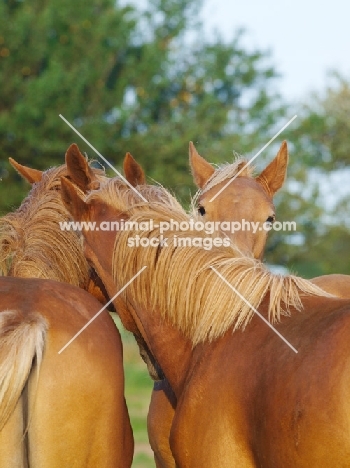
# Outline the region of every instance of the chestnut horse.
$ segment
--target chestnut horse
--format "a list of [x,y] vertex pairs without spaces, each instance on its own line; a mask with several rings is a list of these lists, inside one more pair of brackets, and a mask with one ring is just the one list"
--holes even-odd
[[[288,159],[287,145],[284,141],[276,157],[257,177],[253,177],[253,170],[250,166],[243,168],[248,162],[241,158],[231,165],[224,165],[216,170],[205,160],[198,153],[192,143],[190,143],[190,163],[193,176],[199,190],[195,199],[199,215],[206,221],[240,221],[244,219],[254,225],[274,222],[275,216],[275,208],[273,202],[273,196],[282,187],[286,174]],[[148,415],[148,430],[150,443],[155,455],[156,467],[171,468],[175,466],[175,462],[172,456],[169,445],[169,435],[176,404],[176,398],[168,382],[164,379],[155,383]],[[248,253],[254,252],[256,257],[261,258],[265,247],[268,231],[256,229],[254,233],[252,231],[230,234],[231,239],[244,251]],[[330,275],[330,277],[317,278],[312,281],[332,293],[341,293],[345,298],[349,284],[349,277],[342,275]],[[141,167],[136,167],[134,162],[134,178],[140,186],[145,183],[145,178]],[[227,182],[233,176],[238,176],[225,190],[230,196],[218,195],[217,201],[209,202]],[[331,277],[331,283],[326,282]]]
[[[283,184],[286,176],[288,157],[287,143],[284,141],[275,159],[257,177],[253,177],[253,170],[246,160],[240,158],[232,164],[225,164],[216,169],[202,157],[198,153],[194,145],[190,142],[190,164],[193,176],[199,190],[195,198],[198,211],[205,221],[229,222],[241,222],[245,220],[251,223],[258,223],[261,228],[264,222],[273,223],[275,219],[275,208],[273,202],[273,197]],[[239,246],[256,257],[262,259],[269,230],[263,228],[256,231],[250,230],[241,230],[229,234],[230,238]],[[350,298],[350,276],[341,274],[322,275],[310,280],[330,293],[343,298]],[[222,189],[233,178],[223,191]]]
[[[275,209],[273,201],[273,196],[283,185],[285,178],[288,160],[287,144],[284,142],[274,160],[257,177],[253,177],[253,169],[250,165],[245,168],[247,161],[242,158],[237,159],[233,165],[226,164],[215,170],[212,165],[199,155],[193,143],[191,141],[189,146],[190,166],[194,181],[199,189],[193,201],[194,208],[205,222],[237,221],[241,223],[243,219],[255,226],[261,226],[265,223],[272,223],[275,219]],[[155,383],[152,395],[148,417],[148,428],[151,445],[155,453],[157,468],[175,468],[175,462],[172,457],[169,445],[169,436],[176,400],[167,380]],[[262,258],[267,238],[267,230],[244,231],[238,230],[233,233],[229,233],[229,236],[238,247],[249,255],[253,254],[257,258]],[[230,196],[221,196],[218,201],[209,202],[227,182],[229,178],[238,176],[226,189]]]
[[0,278],[1,297],[0,330],[4,356],[9,356],[0,367],[0,380],[2,384],[0,410],[0,452],[1,466],[59,467],[64,466],[91,467],[131,467],[133,452],[133,437],[124,397],[124,378],[120,335],[108,313],[104,310],[83,333],[58,356],[57,352],[101,309],[101,303],[81,288],[88,290],[106,303],[106,294],[101,282],[85,261],[77,231],[62,231],[59,224],[72,220],[62,203],[60,193],[60,177],[65,176],[71,178],[82,193],[98,187],[99,183],[106,179],[102,171],[92,170],[76,145],[71,145],[66,154],[66,165],[43,172],[24,167],[12,160],[12,164],[34,187],[17,211],[0,219],[1,259],[2,274],[8,275]]
[[0,277],[0,383],[0,466],[4,468],[56,468],[67,467],[88,468],[105,467],[126,468],[131,466],[133,451],[133,439],[127,410],[124,399],[124,380],[121,343],[119,335],[108,313],[102,313],[59,355],[60,350],[100,310],[101,305],[92,295],[81,289],[62,282],[32,278]]
[[[126,328],[143,338],[165,374],[178,401],[171,428],[170,445],[177,467],[269,467],[283,468],[347,466],[350,456],[349,433],[350,429],[348,391],[350,384],[350,305],[347,301],[329,297],[310,282],[291,275],[283,277],[267,271],[262,263],[241,254],[234,248],[213,247],[210,251],[191,246],[181,247],[173,239],[183,236],[200,238],[200,232],[167,232],[167,246],[130,248],[130,232],[100,231],[84,231],[86,256],[97,270],[110,295],[121,287],[143,268],[148,267],[114,302]],[[151,219],[155,220],[152,230],[131,231],[132,236],[159,242],[160,223],[169,221],[188,222],[189,218],[183,213],[154,200],[145,186],[142,194],[150,203],[131,206],[131,192],[120,187],[120,180],[111,180],[84,201],[69,182],[62,183],[64,201],[77,221],[127,220],[144,224]],[[266,319],[275,322],[275,328],[299,351],[296,355],[254,312],[254,308]],[[218,273],[234,286],[234,291],[219,277]]]

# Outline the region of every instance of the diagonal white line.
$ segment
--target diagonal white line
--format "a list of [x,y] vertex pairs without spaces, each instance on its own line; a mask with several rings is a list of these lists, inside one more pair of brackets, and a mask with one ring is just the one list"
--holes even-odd
[[123,179],[132,190],[138,194],[141,199],[145,202],[147,202],[147,201],[143,196],[143,195],[138,192],[135,187],[132,186],[120,173],[103,155],[98,152],[94,146],[90,144],[90,142],[83,137],[79,131],[75,129],[76,128],[60,114],[59,113],[59,117],[77,134],[85,143],[89,145],[92,150],[114,171],[117,175]]
[[227,186],[231,184],[240,173],[244,171],[244,169],[248,166],[266,149],[292,122],[296,119],[297,115],[294,115],[294,117],[277,132],[269,141],[263,148],[261,148],[259,152],[252,158],[236,173],[234,177],[232,177],[216,194],[208,201],[210,202],[214,201],[216,197],[222,193],[227,187]]
[[148,266],[145,266],[125,284],[120,291],[113,296],[95,315],[86,323],[87,324],[78,331],[68,343],[62,347],[58,353],[59,354],[61,354],[79,335],[98,317],[114,300],[117,297],[139,276],[147,267]]
[[235,292],[259,317],[284,341],[295,353],[299,353],[298,352],[281,334],[272,326],[270,322],[269,322],[241,295],[238,290],[227,281],[215,268],[211,266],[210,268]]

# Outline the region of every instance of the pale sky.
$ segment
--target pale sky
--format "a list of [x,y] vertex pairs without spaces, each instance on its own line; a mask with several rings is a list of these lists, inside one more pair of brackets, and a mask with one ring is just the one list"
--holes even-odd
[[[235,30],[240,27],[246,28],[247,32],[244,44],[250,47],[256,47],[263,50],[270,49],[272,53],[271,62],[283,76],[280,80],[279,90],[287,100],[291,102],[301,100],[313,90],[323,90],[327,82],[327,70],[335,69],[341,72],[350,79],[350,60],[349,56],[350,40],[350,2],[342,0],[202,0],[203,5],[200,15],[208,35],[215,28],[228,40],[233,38]],[[133,3],[142,8],[148,0],[119,0],[120,3]]]
[[204,0],[202,19],[208,31],[215,27],[228,39],[232,38],[237,27],[244,26],[247,30],[246,45],[272,50],[272,62],[283,76],[280,82],[280,91],[290,102],[303,97],[312,90],[323,89],[327,83],[326,76],[327,70],[334,68],[342,72],[350,78],[350,29],[349,25],[350,17],[350,2],[343,0],[292,0]]
[[[235,29],[242,26],[247,29],[245,42],[248,46],[272,50],[271,62],[283,76],[279,80],[279,89],[283,96],[291,103],[303,100],[310,92],[325,89],[327,82],[327,70],[335,69],[341,72],[350,80],[350,2],[343,0],[245,0],[203,0],[202,19],[208,32],[215,27],[227,39],[233,38]],[[324,186],[325,191],[329,196],[329,185],[333,187],[333,201],[338,199],[346,193],[349,194],[348,171],[341,170],[335,172]]]

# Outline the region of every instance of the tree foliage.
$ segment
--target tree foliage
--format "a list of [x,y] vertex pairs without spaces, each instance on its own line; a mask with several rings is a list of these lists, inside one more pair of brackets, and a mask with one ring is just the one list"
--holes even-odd
[[[206,35],[199,20],[200,0],[148,0],[144,8],[111,0],[4,0],[0,6],[0,212],[7,212],[20,203],[28,188],[9,166],[7,159],[10,155],[23,164],[42,169],[62,163],[65,151],[74,140],[91,158],[94,154],[57,115],[62,114],[112,163],[119,167],[126,151],[131,151],[150,176],[171,189],[186,203],[193,188],[188,166],[188,141],[194,141],[199,151],[212,162],[231,161],[233,150],[249,156],[262,147],[293,114],[274,91],[277,74],[267,53],[260,50],[249,50],[243,46],[245,31],[237,30],[231,41],[224,41],[220,35]],[[309,276],[334,272],[350,272],[347,213],[350,207],[350,198],[345,193],[329,205],[336,183],[333,176],[347,168],[350,157],[349,129],[350,85],[348,80],[335,73],[324,93],[313,94],[297,111],[299,118],[282,136],[288,140],[291,155],[287,183],[276,199],[278,220],[296,220],[298,233],[275,232],[270,236],[266,256],[270,263],[282,264],[302,275]],[[274,156],[277,147],[271,146],[257,162],[258,170]]]
[[278,214],[284,219],[293,219],[297,222],[298,234],[274,233],[269,245],[274,262],[285,265],[302,275],[309,277],[332,273],[343,273],[350,274],[350,241],[349,230],[350,188],[348,183],[350,172],[348,168],[350,161],[350,141],[348,137],[350,129],[349,111],[350,107],[350,82],[335,72],[330,75],[329,84],[323,92],[313,93],[297,111],[299,116],[296,124],[292,130],[286,132],[286,136],[290,143],[290,160],[287,185],[280,195],[278,206]]
[[126,151],[131,151],[145,168],[147,174],[171,188],[184,199],[188,197],[191,180],[188,167],[188,141],[193,140],[208,158],[215,162],[231,160],[233,148],[242,153],[249,152],[263,144],[271,136],[284,109],[272,86],[277,75],[266,52],[257,50],[247,51],[242,44],[242,30],[228,44],[218,35],[205,40],[202,25],[196,20],[200,6],[198,0],[150,0],[144,9],[119,4],[113,0],[7,0],[0,3],[0,138],[2,182],[0,186],[0,211],[7,211],[20,202],[24,190],[7,164],[7,157],[12,156],[22,163],[43,169],[62,162],[66,147],[74,141],[92,157],[92,152],[57,115],[62,114],[105,156],[114,164],[119,165]]

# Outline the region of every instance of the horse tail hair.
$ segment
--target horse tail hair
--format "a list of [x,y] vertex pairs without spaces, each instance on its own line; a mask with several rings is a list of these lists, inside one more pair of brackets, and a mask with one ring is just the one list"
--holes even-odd
[[26,384],[33,366],[36,365],[38,379],[45,344],[47,328],[47,324],[44,318],[40,315],[35,313],[31,313],[27,315],[15,310],[6,310],[0,312],[0,431],[2,430],[10,416],[14,411],[23,390]]

